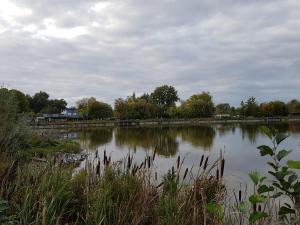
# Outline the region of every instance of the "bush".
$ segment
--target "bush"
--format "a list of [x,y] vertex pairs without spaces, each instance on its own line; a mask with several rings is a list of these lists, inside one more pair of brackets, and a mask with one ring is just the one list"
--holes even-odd
[[0,91],[0,151],[14,153],[26,149],[28,146],[28,142],[30,135],[30,131],[26,125],[25,120],[22,115],[18,114],[18,107],[16,99],[14,97],[7,89],[1,88]]

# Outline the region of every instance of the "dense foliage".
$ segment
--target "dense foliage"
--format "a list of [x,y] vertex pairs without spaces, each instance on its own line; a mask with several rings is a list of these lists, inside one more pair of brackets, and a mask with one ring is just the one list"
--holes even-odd
[[281,224],[283,225],[300,224],[300,176],[299,178],[300,161],[290,160],[286,160],[287,157],[293,150],[280,149],[279,146],[288,136],[279,132],[273,128],[262,127],[262,132],[267,135],[271,142],[271,145],[262,145],[258,147],[261,157],[269,157],[268,166],[268,177],[261,175],[260,171],[253,171],[249,174],[254,186],[253,193],[246,198],[242,198],[240,193],[235,205],[234,209],[237,216],[235,220],[237,224],[246,224],[246,220],[250,224],[260,224],[264,225],[271,224]]
[[207,92],[203,92],[200,94],[194,95],[190,97],[187,101],[182,104],[182,108],[181,112],[187,117],[191,118],[206,117],[212,116],[214,112],[214,104],[212,100],[212,96]]
[[[66,108],[67,104],[65,100],[63,99],[49,99],[49,94],[46,93],[41,91],[37,93],[32,96],[28,95],[26,95],[22,92],[18,90],[13,89],[8,91],[14,98],[15,102],[16,100],[18,114],[19,113],[26,113],[30,112],[37,113],[60,113]],[[5,88],[1,88],[1,90],[6,90]]]
[[84,98],[78,101],[77,103],[77,107],[78,111],[83,118],[88,119],[104,119],[113,117],[113,112],[112,107],[108,104],[101,102],[97,101],[95,98],[91,97],[92,98]]
[[0,152],[6,151],[7,152],[13,151],[17,151],[24,148],[28,145],[29,133],[28,129],[25,123],[23,116],[17,116],[19,111],[18,98],[14,93],[8,90],[3,88],[4,89],[0,89]]
[[[268,102],[259,103],[253,96],[247,99],[242,101],[239,107],[232,106],[228,103],[220,103],[216,105],[213,100],[213,96],[208,92],[203,92],[193,95],[186,100],[179,102],[179,98],[177,90],[173,86],[163,85],[155,88],[151,93],[144,93],[138,96],[134,93],[126,98],[119,98],[114,101],[114,110],[109,104],[99,101],[95,97],[83,98],[76,102],[76,109],[82,119],[106,119],[114,117],[118,119],[141,119],[164,118],[193,118],[210,117],[215,116],[220,118],[237,117],[243,118],[250,117],[269,117],[296,116],[300,116],[300,102],[294,99],[286,103],[282,101],[276,100]],[[13,89],[8,91],[14,96],[18,109],[18,113],[23,113],[36,115],[45,113],[48,114],[58,114],[67,108],[67,102],[63,99],[49,99],[49,94],[42,91],[34,94],[33,96],[27,95],[18,90]]]

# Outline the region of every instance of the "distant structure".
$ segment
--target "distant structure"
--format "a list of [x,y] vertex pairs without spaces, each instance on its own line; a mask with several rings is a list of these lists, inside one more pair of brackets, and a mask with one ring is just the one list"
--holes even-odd
[[62,115],[66,116],[65,117],[65,118],[74,119],[79,119],[80,117],[79,113],[77,112],[75,107],[70,107],[72,108],[66,108],[66,110],[62,112]]
[[62,113],[50,114],[43,114],[43,116],[38,118],[38,120],[49,120],[47,121],[56,120],[72,120],[81,119],[81,118],[78,112],[77,112],[75,107],[69,107],[71,108],[66,108]]
[[231,117],[231,115],[229,114],[216,114],[214,117],[218,119],[227,119]]

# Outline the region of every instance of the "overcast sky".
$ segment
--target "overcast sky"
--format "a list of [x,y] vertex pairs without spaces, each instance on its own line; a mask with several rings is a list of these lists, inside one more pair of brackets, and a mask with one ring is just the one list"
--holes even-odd
[[134,90],[138,94],[151,91],[157,86],[164,84],[173,85],[178,91],[181,99],[187,99],[190,95],[208,90],[213,96],[215,102],[228,102],[237,106],[241,100],[253,95],[260,102],[276,99],[287,100],[300,97],[300,0],[180,0],[110,0],[106,1],[86,0],[1,0],[0,9],[0,81],[2,86],[19,89],[30,94],[43,90],[49,93],[51,98],[65,98],[71,106],[80,98],[94,96],[100,100],[112,103],[116,98],[129,96]]

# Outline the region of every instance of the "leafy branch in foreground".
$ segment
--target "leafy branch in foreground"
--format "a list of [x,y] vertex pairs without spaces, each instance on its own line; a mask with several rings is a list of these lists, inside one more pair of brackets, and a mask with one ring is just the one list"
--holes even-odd
[[296,171],[300,169],[300,161],[284,160],[292,151],[284,149],[279,149],[279,145],[289,136],[284,134],[278,133],[278,131],[272,128],[263,127],[261,131],[268,136],[272,143],[271,146],[264,145],[258,146],[261,156],[268,156],[272,159],[266,163],[271,167],[268,172],[272,177],[271,184],[269,185],[265,182],[267,178],[262,176],[256,171],[250,173],[249,175],[254,185],[254,194],[248,197],[253,209],[250,215],[249,220],[250,224],[263,224],[267,219],[272,217],[271,212],[266,212],[267,205],[271,199],[279,199],[285,203],[280,205],[277,213],[280,224],[300,224],[300,190],[299,173]]

